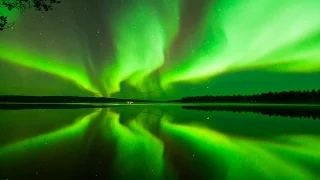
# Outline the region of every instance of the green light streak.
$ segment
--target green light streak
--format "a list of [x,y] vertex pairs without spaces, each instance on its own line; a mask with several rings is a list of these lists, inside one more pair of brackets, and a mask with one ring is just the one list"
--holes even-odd
[[[188,146],[193,147],[197,147],[197,152],[194,152],[195,156],[198,154],[204,154],[209,158],[205,160],[208,163],[214,163],[212,160],[216,157],[222,157],[226,162],[228,171],[227,172],[226,179],[268,179],[276,177],[283,179],[310,179],[315,178],[315,176],[298,164],[293,164],[289,162],[283,157],[278,156],[262,148],[260,148],[261,144],[269,144],[265,142],[255,142],[250,140],[246,140],[234,137],[228,137],[218,132],[201,127],[173,124],[166,120],[162,122],[163,131],[176,141],[183,141]],[[212,178],[213,178],[215,174],[211,174]],[[215,172],[213,168],[211,172]]]
[[[14,48],[10,47],[9,43],[5,44],[0,43],[0,47],[5,53],[0,54],[0,58],[5,61],[23,66],[29,68],[49,73],[70,81],[74,83],[80,87],[85,89],[93,93],[98,96],[102,96],[93,85],[90,81],[89,77],[86,72],[85,68],[80,62],[78,66],[74,63],[68,63],[67,59],[56,55],[52,56],[48,55],[45,53],[40,53],[35,50],[27,50],[21,46],[17,44],[12,45]],[[84,57],[78,57],[78,59],[82,59]]]
[[38,154],[34,151],[43,152],[44,149],[48,149],[57,148],[61,142],[63,142],[70,139],[73,143],[76,142],[81,146],[81,141],[84,137],[85,130],[90,122],[94,118],[99,114],[100,110],[89,114],[79,119],[75,124],[55,131],[50,133],[41,135],[31,138],[22,141],[7,145],[3,147],[0,147],[0,159],[4,162],[16,160],[20,160],[25,157],[26,157],[26,153]]
[[178,32],[179,18],[179,6],[180,4],[178,0],[166,0],[156,1],[152,0],[147,2],[141,1],[128,6],[122,11],[115,12],[115,18],[112,18],[112,25],[117,57],[116,62],[112,67],[112,69],[107,68],[103,79],[105,86],[109,93],[113,93],[120,90],[120,82],[125,81],[140,90],[145,90],[145,83],[153,80],[148,80],[147,76],[162,66],[164,62],[165,58],[164,52],[169,46],[171,42]]
[[144,168],[143,179],[161,179],[164,171],[164,165],[163,154],[164,148],[162,142],[145,129],[142,126],[141,122],[137,116],[137,119],[132,119],[127,126],[120,124],[119,120],[120,116],[117,114],[112,112],[108,112],[105,119],[110,123],[110,129],[103,131],[109,132],[112,137],[116,140],[117,152],[115,163],[115,169],[119,171],[116,178],[119,179],[123,179],[137,177],[141,178],[138,173],[142,167]]
[[308,167],[314,171],[309,174],[315,173],[313,174],[318,174],[317,168],[320,164],[320,152],[316,150],[320,147],[320,141],[319,137],[307,135],[294,135],[296,136],[284,137],[280,137],[274,138],[275,142],[271,143],[263,143],[256,141],[254,142],[266,150],[271,153],[277,154],[278,156],[283,157],[292,164]]
[[[210,77],[233,70],[258,67],[272,64],[274,68],[279,64],[283,64],[281,71],[310,72],[319,70],[320,60],[319,62],[320,55],[317,50],[320,46],[318,38],[308,39],[309,35],[319,34],[320,30],[320,20],[316,17],[320,15],[318,9],[320,2],[315,0],[300,1],[294,0],[280,2],[275,0],[267,1],[257,1],[251,0],[247,1],[231,0],[226,1],[221,1],[216,5],[211,7],[211,12],[208,12],[207,20],[202,22],[204,22],[203,29],[197,38],[204,39],[200,48],[194,47],[189,52],[194,52],[186,56],[188,60],[169,70],[163,76],[162,83],[166,86],[172,82],[181,81],[187,81]],[[292,48],[289,52],[287,47],[300,43],[304,41],[303,52],[296,48]],[[306,64],[299,66],[301,62],[296,60],[302,60]],[[223,33],[217,34],[222,30]]]

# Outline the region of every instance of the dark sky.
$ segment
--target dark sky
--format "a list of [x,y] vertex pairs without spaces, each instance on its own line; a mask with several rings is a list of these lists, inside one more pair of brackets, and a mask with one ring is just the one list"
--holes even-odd
[[[44,13],[31,11],[22,16],[15,12],[8,15],[11,21],[15,21],[15,26],[0,33],[0,94],[45,95],[63,95],[102,96],[129,98],[169,99],[192,95],[223,94],[249,94],[269,91],[298,90],[320,88],[320,18],[320,0],[290,0],[281,2],[277,0],[219,0],[93,0],[89,1],[75,0],[62,0],[61,4],[55,5],[53,11]],[[3,9],[1,13],[8,14]]]

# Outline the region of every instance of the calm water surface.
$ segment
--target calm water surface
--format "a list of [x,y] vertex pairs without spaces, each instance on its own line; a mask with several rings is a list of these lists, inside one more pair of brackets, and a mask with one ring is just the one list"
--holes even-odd
[[189,179],[206,180],[242,179],[249,180],[277,179],[282,180],[299,180],[320,180],[320,120],[315,119],[268,116],[254,113],[238,113],[218,111],[199,111],[183,109],[179,106],[168,106],[141,105],[137,106],[123,106],[98,109],[56,109],[0,110],[0,180],[9,180],[88,179],[108,179],[171,180]]

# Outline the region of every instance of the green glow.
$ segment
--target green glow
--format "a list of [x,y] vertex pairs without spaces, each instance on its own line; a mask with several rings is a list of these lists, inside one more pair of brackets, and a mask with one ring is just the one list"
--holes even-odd
[[18,20],[19,16],[19,12],[18,11],[14,9],[10,11],[6,8],[5,7],[1,7],[0,10],[0,16],[2,15],[7,16],[9,23],[11,23],[17,20]]
[[142,166],[144,169],[144,179],[162,179],[163,174],[164,170],[164,165],[163,152],[164,148],[162,142],[145,129],[142,127],[144,122],[138,121],[139,116],[135,119],[130,120],[130,123],[126,126],[120,124],[119,119],[119,114],[108,112],[105,119],[110,125],[110,129],[106,129],[103,131],[111,133],[109,135],[116,139],[117,150],[117,154],[115,159],[115,169],[120,171],[117,174],[117,179],[124,179],[127,177],[141,177],[137,175]]

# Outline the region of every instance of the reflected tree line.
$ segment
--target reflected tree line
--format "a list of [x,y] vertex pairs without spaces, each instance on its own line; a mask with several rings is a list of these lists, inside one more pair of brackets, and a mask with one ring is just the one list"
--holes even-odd
[[272,92],[250,95],[242,95],[218,96],[208,96],[210,95],[202,96],[198,96],[184,97],[180,100],[183,102],[189,102],[193,103],[198,102],[216,102],[239,103],[280,103],[291,104],[289,103],[296,104],[316,104],[320,103],[320,89],[317,90],[313,89],[314,90],[294,91],[290,91]]
[[320,108],[318,107],[306,106],[244,106],[238,105],[240,106],[235,106],[229,105],[231,106],[182,106],[182,109],[190,110],[209,111],[231,111],[235,113],[248,112],[258,113],[259,114],[271,116],[293,117],[307,118],[312,119],[314,120],[319,119],[320,119]]

